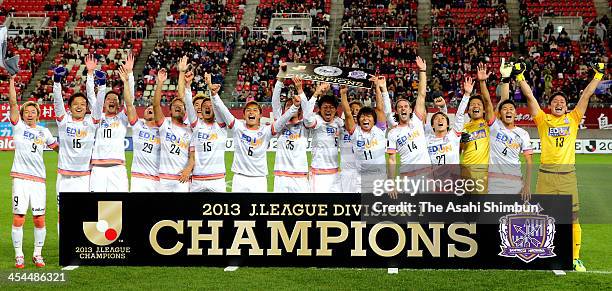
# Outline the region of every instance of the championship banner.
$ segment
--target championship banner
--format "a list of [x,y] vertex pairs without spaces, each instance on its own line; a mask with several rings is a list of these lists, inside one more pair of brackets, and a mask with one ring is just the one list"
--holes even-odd
[[298,63],[287,63],[287,70],[285,71],[279,70],[277,77],[282,78],[293,78],[295,75],[305,80],[307,80],[332,83],[330,84],[345,85],[351,87],[357,87],[369,89],[372,87],[369,79],[374,73],[372,70],[351,68],[347,67],[342,67],[323,65],[318,65]]
[[228,266],[379,267],[416,268],[572,269],[571,200],[569,196],[533,195],[530,204],[523,203],[518,195],[468,195],[438,194],[402,195],[395,201],[386,196],[332,193],[328,194],[244,193],[60,193],[60,265],[133,266]]

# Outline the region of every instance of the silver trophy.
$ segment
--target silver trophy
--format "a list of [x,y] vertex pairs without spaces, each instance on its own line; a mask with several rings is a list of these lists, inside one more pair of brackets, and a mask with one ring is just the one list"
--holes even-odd
[[6,60],[6,55],[8,48],[8,40],[7,42],[8,34],[8,29],[4,26],[0,26],[0,51],[1,55],[0,60],[0,67],[6,69],[11,76],[16,75],[20,70],[18,65],[19,61],[19,55],[16,55]]

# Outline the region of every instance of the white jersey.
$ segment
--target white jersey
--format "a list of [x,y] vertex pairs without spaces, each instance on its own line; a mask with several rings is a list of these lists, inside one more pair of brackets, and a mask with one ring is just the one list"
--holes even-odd
[[158,127],[149,127],[143,120],[139,120],[132,126],[133,154],[133,159],[131,171],[133,177],[143,178],[155,180],[158,180],[160,153],[160,136]]
[[225,165],[225,149],[227,137],[227,133],[225,125],[221,126],[216,122],[209,124],[199,120],[195,126],[190,145],[190,151],[195,152],[195,164],[192,176],[193,180],[208,180],[217,179],[225,177],[226,170]]
[[436,134],[431,134],[427,136],[429,154],[432,164],[437,165],[458,165],[460,162],[460,145],[461,133],[459,133],[452,128],[444,137],[439,138],[434,135]]
[[99,123],[98,129],[96,133],[91,163],[93,165],[121,165],[125,164],[125,149],[124,142],[127,131],[128,124],[133,125],[128,121],[128,117],[123,111],[113,116],[109,116],[103,115]]
[[307,144],[306,129],[302,121],[294,124],[286,124],[280,131],[277,141],[277,146],[275,159],[274,172],[276,176],[303,177],[307,176],[308,171],[308,165],[306,149],[307,149]]
[[400,173],[406,173],[431,165],[431,160],[429,155],[427,139],[425,133],[423,121],[414,113],[408,125],[399,125],[388,132],[388,153],[393,154],[398,153],[400,156]]
[[10,176],[16,178],[45,183],[46,174],[45,165],[43,159],[43,152],[45,147],[54,148],[58,146],[58,143],[47,128],[37,125],[34,128],[29,126],[20,119],[15,124],[11,123],[13,126],[13,138],[15,146],[14,158]]
[[340,153],[340,167],[342,171],[351,170],[356,170],[357,167],[353,150],[353,145],[351,141],[351,134],[342,126],[340,133],[339,143]]
[[385,137],[385,131],[375,125],[369,132],[365,132],[357,125],[351,137],[356,164],[360,172],[381,172],[386,170],[386,157],[385,155],[387,147],[387,141]]
[[159,178],[169,180],[180,180],[180,172],[187,166],[188,162],[189,147],[192,134],[191,130],[186,124],[174,124],[170,118],[166,118],[159,125],[160,142],[161,146],[160,155],[159,174]]
[[331,122],[324,121],[322,117],[317,114],[314,118],[315,120],[312,126],[312,142],[311,146],[312,154],[312,160],[311,165],[313,173],[318,174],[318,173],[323,174],[336,173],[338,170],[338,152],[340,131],[344,126],[344,121],[336,116]]
[[511,129],[506,128],[502,121],[496,119],[494,123],[490,127],[490,137],[491,141],[490,152],[489,171],[504,174],[516,176],[522,176],[521,171],[520,153],[531,153],[532,151],[530,138],[528,132],[518,126]]
[[67,113],[57,118],[60,146],[58,161],[58,173],[69,176],[90,175],[90,164],[96,131],[98,124],[90,115],[86,115],[82,121],[75,121],[69,113]]
[[245,121],[241,121],[236,120],[228,126],[233,130],[234,148],[234,155],[232,167],[232,172],[251,177],[260,177],[267,176],[268,172],[267,157],[267,149],[272,136],[276,134],[272,125],[266,126],[261,126],[256,130],[251,130],[246,127]]

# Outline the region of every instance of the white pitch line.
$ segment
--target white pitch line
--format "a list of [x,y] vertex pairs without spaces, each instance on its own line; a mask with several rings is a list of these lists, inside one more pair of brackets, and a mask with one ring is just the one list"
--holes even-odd
[[67,271],[71,271],[76,269],[80,267],[77,265],[69,265],[71,266],[67,266],[61,269],[62,270]]
[[223,270],[226,272],[232,272],[236,271],[239,267],[237,266],[228,266]]

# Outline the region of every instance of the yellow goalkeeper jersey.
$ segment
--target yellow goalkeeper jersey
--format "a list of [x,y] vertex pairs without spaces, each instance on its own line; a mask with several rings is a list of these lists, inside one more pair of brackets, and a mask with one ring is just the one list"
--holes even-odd
[[540,138],[541,146],[541,164],[556,165],[575,165],[575,142],[577,137],[579,125],[582,118],[581,114],[574,110],[559,117],[557,117],[551,114],[547,114],[540,109],[536,116],[534,116],[534,121],[537,127]]
[[461,139],[461,146],[463,150],[463,164],[478,165],[488,165],[489,161],[490,141],[489,135],[490,131],[489,126],[495,118],[494,116],[489,124],[485,119],[471,120],[464,125],[464,132]]

